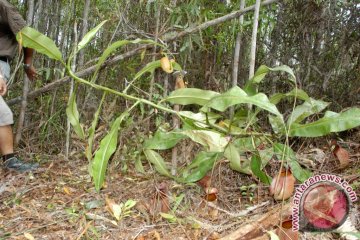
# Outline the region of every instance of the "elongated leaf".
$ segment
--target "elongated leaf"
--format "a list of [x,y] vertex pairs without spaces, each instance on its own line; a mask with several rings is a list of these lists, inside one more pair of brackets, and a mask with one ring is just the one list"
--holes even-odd
[[104,20],[94,28],[88,32],[78,44],[77,49],[77,51],[79,51],[83,48],[93,39],[96,34],[100,29],[107,21],[108,20]]
[[278,134],[281,133],[281,134],[285,134],[285,125],[282,118],[278,117],[279,116],[269,115],[268,118],[274,132]]
[[282,93],[277,93],[271,96],[270,98],[270,102],[276,105],[277,104],[284,98],[287,97],[294,97],[304,101],[308,101],[310,98],[306,92],[300,89],[294,89],[289,92],[284,94]]
[[55,44],[54,41],[49,38],[36,30],[32,28],[28,27],[24,27],[17,35],[16,37],[18,41],[22,46],[34,49],[35,50],[40,53],[44,54],[49,57],[56,60],[63,62],[62,55],[60,51]]
[[230,162],[230,168],[236,171],[250,175],[252,174],[252,172],[250,168],[250,161],[245,157],[240,155],[239,150],[233,143],[230,143],[226,148],[224,154],[224,155]]
[[128,112],[125,112],[119,116],[112,124],[111,128],[108,134],[101,140],[99,149],[95,153],[93,164],[93,168],[92,173],[96,189],[98,192],[101,188],[105,179],[105,175],[109,159],[115,151],[117,147],[118,136],[118,132],[120,127],[120,125],[123,120],[128,114]]
[[261,65],[256,71],[252,79],[249,80],[249,83],[257,83],[257,84],[261,82],[265,77],[269,71],[269,68],[267,66],[263,65]]
[[296,107],[290,116],[287,123],[289,127],[292,123],[299,123],[310,115],[318,113],[325,109],[329,104],[328,102],[320,101],[322,100],[317,100],[310,98],[309,100],[300,105],[296,106]]
[[146,73],[148,72],[149,73],[153,73],[155,70],[156,69],[160,67],[161,65],[160,60],[157,60],[149,63],[136,74],[133,80],[136,80]]
[[189,137],[194,141],[200,144],[205,147],[206,147],[209,152],[224,152],[224,150],[229,141],[229,139],[222,137],[219,133],[211,131],[205,130],[188,130],[181,132],[185,135]]
[[92,81],[93,82],[97,75],[100,68],[105,61],[114,51],[123,46],[129,44],[147,43],[157,45],[161,47],[165,47],[163,45],[159,44],[152,40],[148,40],[137,39],[133,40],[123,40],[117,41],[113,43],[108,47],[105,50],[99,59],[97,64],[95,72],[93,76]]
[[221,115],[210,112],[206,114],[201,112],[197,113],[194,113],[190,111],[180,111],[179,114],[180,116],[188,119],[189,120],[193,120],[193,124],[198,127],[201,128],[205,128],[209,127],[207,123],[207,119],[209,123],[215,124],[216,120],[220,118],[221,116]]
[[282,65],[277,67],[271,68],[264,65],[261,65],[257,70],[252,79],[250,79],[250,82],[253,83],[260,83],[265,77],[268,72],[273,71],[282,71],[288,73],[290,76],[290,80],[293,82],[295,82],[296,78],[294,74],[292,69],[288,66],[286,65]]
[[138,156],[135,160],[135,169],[139,172],[143,174],[145,174],[145,170],[142,163],[140,156]]
[[79,113],[77,108],[76,99],[76,88],[75,88],[70,97],[68,105],[66,109],[66,113],[68,118],[76,133],[81,139],[85,139],[84,131],[81,125],[80,124],[79,117]]
[[181,140],[187,137],[182,134],[183,133],[173,131],[171,132],[167,132],[161,129],[158,129],[154,136],[146,141],[144,144],[144,148],[148,149],[165,150],[173,147]]
[[274,152],[280,161],[283,157],[286,164],[287,163],[288,163],[295,178],[302,182],[303,182],[310,177],[311,177],[311,173],[307,170],[303,169],[299,164],[298,162],[295,154],[291,148],[285,145],[278,143],[273,144]]
[[261,170],[262,166],[262,161],[258,154],[253,154],[251,160],[251,169],[254,174],[264,183],[269,185],[271,181],[271,179],[270,177],[266,175],[266,173]]
[[166,99],[166,101],[170,102],[170,103],[183,105],[194,104],[200,105],[202,106],[206,104],[209,100],[215,96],[221,95],[219,93],[212,91],[204,90],[193,88],[183,88],[173,91]]
[[268,69],[271,71],[282,71],[287,73],[290,75],[290,79],[294,84],[296,80],[296,79],[295,75],[293,71],[289,66],[285,65],[282,65],[277,67],[271,68]]
[[208,102],[207,106],[222,112],[231,106],[244,103],[248,104],[252,104],[271,113],[272,113],[281,118],[282,118],[282,114],[278,110],[276,106],[270,102],[266,95],[262,93],[257,94],[253,96],[248,96],[242,89],[236,86],[231,89],[225,93],[214,97]]
[[213,168],[215,161],[223,155],[219,153],[206,152],[202,151],[202,152],[198,153],[192,162],[188,167],[186,167],[182,173],[182,177],[183,176],[180,180],[188,183],[190,182],[194,182],[198,181],[204,177],[208,171],[209,171]]
[[101,100],[97,110],[94,115],[94,118],[90,127],[88,131],[88,145],[85,151],[85,154],[89,162],[93,161],[92,160],[92,147],[94,139],[95,131],[96,131],[96,127],[98,123],[99,116],[102,108],[102,105],[105,99],[106,93],[107,92],[104,92]]
[[262,150],[259,149],[257,150],[260,158],[261,158],[261,169],[263,169],[268,163],[272,158],[274,154],[274,152],[273,147],[269,147],[271,148],[267,148]]
[[324,117],[314,122],[305,124],[301,124],[293,123],[290,128],[289,136],[310,137],[314,137],[323,136],[335,132],[339,132],[343,131],[360,126],[360,108],[351,108],[344,112],[340,113],[326,112]]
[[256,94],[256,85],[260,83],[265,77],[269,71],[282,71],[288,73],[290,76],[290,81],[294,83],[296,82],[296,78],[291,68],[285,65],[279,66],[274,68],[270,68],[264,65],[263,65],[259,67],[255,73],[252,79],[248,80],[244,88],[244,89],[247,94],[252,95]]
[[173,177],[168,170],[168,169],[163,159],[160,154],[157,153],[157,152],[150,149],[145,149],[144,152],[146,157],[155,167],[156,171],[163,175],[168,177],[171,178]]

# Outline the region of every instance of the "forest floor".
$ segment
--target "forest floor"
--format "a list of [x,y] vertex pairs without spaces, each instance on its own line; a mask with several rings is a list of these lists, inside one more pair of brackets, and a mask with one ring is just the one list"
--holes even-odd
[[[217,199],[213,201],[205,201],[204,190],[196,184],[179,184],[155,173],[149,166],[145,166],[149,174],[138,174],[131,165],[125,173],[115,167],[107,174],[106,186],[97,194],[89,176],[86,159],[76,158],[68,161],[62,156],[42,156],[38,158],[49,160],[43,162],[40,169],[36,172],[22,174],[1,170],[0,193],[0,239],[135,239],[140,240],[157,239],[219,239],[235,231],[248,222],[254,222],[266,213],[282,204],[275,201],[269,194],[269,187],[260,183],[254,178],[231,170],[226,161],[221,161],[215,168],[211,175],[211,185],[218,190]],[[351,164],[345,169],[339,169],[337,161],[331,153],[327,139],[306,140],[298,152],[300,159],[311,160],[303,163],[314,173],[333,173],[350,182],[359,197],[360,183],[360,136],[359,131],[352,134],[344,141],[340,141],[341,145],[347,148],[350,154]],[[124,203],[129,200],[134,200],[138,203],[128,212],[120,214],[121,219],[117,220],[109,209],[114,204]],[[336,239],[337,235],[328,233],[314,237],[302,235],[303,239]],[[354,223],[359,230],[359,219]],[[323,153],[321,160],[316,157]],[[159,214],[165,211],[169,214]]]

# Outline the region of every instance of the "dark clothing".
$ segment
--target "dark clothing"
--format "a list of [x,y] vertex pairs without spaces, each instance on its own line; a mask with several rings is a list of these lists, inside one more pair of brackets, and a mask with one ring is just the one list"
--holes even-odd
[[26,26],[26,22],[20,14],[15,7],[5,0],[0,0],[0,57],[6,57],[11,60],[15,55],[18,44],[16,40],[16,35],[20,30]]

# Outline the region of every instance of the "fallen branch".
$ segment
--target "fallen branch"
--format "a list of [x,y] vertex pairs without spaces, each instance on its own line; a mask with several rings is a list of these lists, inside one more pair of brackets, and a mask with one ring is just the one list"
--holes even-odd
[[276,226],[279,226],[281,217],[285,218],[291,215],[291,204],[289,203],[283,206],[280,204],[270,211],[263,215],[259,218],[251,220],[251,223],[247,223],[242,225],[235,231],[231,233],[226,236],[221,238],[221,240],[235,240],[256,239],[266,234],[265,230],[270,230]]
[[[254,5],[238,11],[233,12],[224,16],[208,21],[194,27],[190,27],[172,37],[168,37],[161,39],[165,42],[169,42],[185,36],[190,34],[196,32],[206,29],[206,28],[220,24],[238,17],[246,13],[254,10],[255,6]],[[70,81],[70,77],[64,77],[44,86],[44,87],[38,89],[33,91],[28,94],[28,99],[34,98],[42,94],[52,90]],[[123,54],[116,56],[111,59],[107,60],[102,67],[110,66],[122,60],[132,56],[145,49],[152,48],[154,45],[144,45]],[[95,65],[81,71],[74,73],[79,77],[83,77],[88,75],[94,72],[97,66]],[[7,101],[7,105],[13,105],[18,103],[22,101],[22,97],[20,96]],[[260,5],[266,6],[279,1],[280,0],[266,0]]]

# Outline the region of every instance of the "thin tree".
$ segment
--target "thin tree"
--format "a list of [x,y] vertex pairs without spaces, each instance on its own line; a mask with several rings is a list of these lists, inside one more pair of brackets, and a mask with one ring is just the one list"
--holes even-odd
[[[81,39],[84,37],[88,30],[88,17],[90,9],[90,0],[86,0],[83,12],[82,25],[81,33],[79,39]],[[82,49],[79,53],[79,60],[78,64],[81,68],[84,64],[84,50]]]
[[[29,92],[29,88],[30,82],[29,84],[29,79],[25,73],[24,78],[23,93],[22,95],[21,108],[18,121],[17,130],[15,138],[15,143],[16,145],[20,142],[21,138],[22,131],[24,124],[27,106],[27,97]],[[27,16],[26,20],[28,25],[32,25],[32,21],[34,16],[34,0],[29,0],[27,3],[28,7]]]
[[255,6],[254,15],[253,27],[251,44],[250,55],[250,60],[249,75],[249,79],[251,79],[254,75],[255,69],[256,51],[257,34],[258,28],[259,11],[260,9],[261,0],[256,0]]
[[[235,46],[233,64],[232,83],[232,87],[233,87],[237,86],[238,82],[238,81],[239,61],[241,48],[242,36],[242,27],[244,19],[242,14],[239,18],[239,32],[238,30]],[[245,0],[241,0],[240,5],[240,11],[244,9],[245,5]],[[234,113],[234,109],[233,106],[230,110],[230,113],[231,117],[232,117]]]

